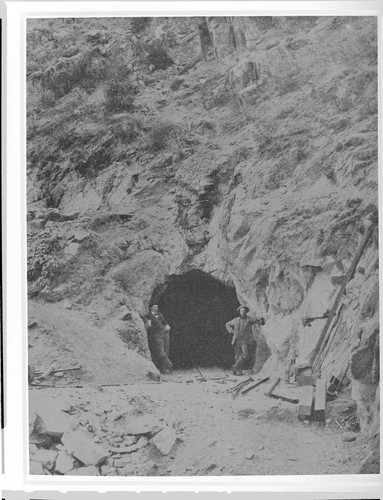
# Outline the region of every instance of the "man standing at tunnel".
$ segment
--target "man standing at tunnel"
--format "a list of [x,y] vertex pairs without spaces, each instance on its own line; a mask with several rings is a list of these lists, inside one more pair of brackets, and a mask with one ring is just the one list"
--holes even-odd
[[235,363],[233,367],[233,373],[236,375],[242,375],[242,371],[247,362],[251,359],[252,353],[255,348],[255,340],[253,334],[253,325],[258,324],[263,321],[263,319],[259,320],[248,316],[249,308],[242,305],[237,309],[239,312],[239,316],[226,323],[226,328],[230,334],[233,334],[232,344],[234,348],[235,356]]
[[159,310],[158,304],[152,304],[150,308],[150,312],[146,319],[148,331],[148,341],[152,359],[154,363],[160,371],[162,373],[171,373],[173,368],[172,363],[169,358],[170,342],[170,327]]

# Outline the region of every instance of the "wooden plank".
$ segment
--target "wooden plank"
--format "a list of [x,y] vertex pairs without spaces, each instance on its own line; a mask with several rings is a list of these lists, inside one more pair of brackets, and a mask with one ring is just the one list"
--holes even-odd
[[254,384],[248,388],[244,390],[243,390],[241,394],[244,395],[251,391],[253,389],[257,387],[263,383],[269,380],[269,377],[265,377],[267,378],[262,379]]
[[316,421],[325,422],[326,418],[327,391],[327,384],[326,380],[322,379],[318,379],[316,383],[315,401],[314,406],[314,415]]
[[280,377],[275,377],[277,378],[273,378],[269,387],[267,391],[264,393],[265,395],[270,397],[270,395],[273,391],[280,381]]
[[304,418],[304,417],[308,418],[311,417],[314,392],[314,387],[312,386],[304,386],[302,389],[301,396],[299,400],[298,411],[298,417]]
[[326,402],[327,384],[326,380],[322,379],[318,379],[316,383],[316,388],[315,407],[314,405],[315,411],[327,410],[326,409]]
[[233,398],[235,398],[240,394],[241,390],[245,387],[254,380],[251,378],[250,378],[246,380],[234,391],[233,396]]
[[343,316],[342,313],[343,309],[347,306],[343,302],[340,307],[335,321],[330,330],[328,335],[322,345],[321,350],[316,359],[314,365],[318,371],[321,367],[328,353],[333,342],[342,323]]
[[286,396],[273,393],[269,394],[269,397],[276,399],[277,399],[288,402],[293,404],[297,404],[299,401],[299,399],[295,398],[290,398]]

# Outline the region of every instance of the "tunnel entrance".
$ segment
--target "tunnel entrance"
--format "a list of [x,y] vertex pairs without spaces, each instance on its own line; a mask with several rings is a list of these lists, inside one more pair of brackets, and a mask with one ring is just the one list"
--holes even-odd
[[170,276],[166,283],[157,288],[152,298],[152,302],[158,303],[160,310],[171,327],[170,346],[170,358],[175,368],[189,368],[195,366],[215,366],[223,368],[230,368],[234,362],[234,352],[231,343],[231,336],[226,332],[225,323],[238,314],[236,310],[239,305],[234,288],[225,285],[209,275],[197,269],[181,275]]

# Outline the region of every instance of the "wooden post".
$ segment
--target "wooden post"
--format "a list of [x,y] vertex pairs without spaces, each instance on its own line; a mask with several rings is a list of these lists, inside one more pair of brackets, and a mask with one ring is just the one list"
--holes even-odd
[[303,386],[301,394],[299,401],[298,412],[298,418],[307,419],[311,418],[312,412],[312,407],[314,391],[314,386]]
[[326,414],[327,392],[327,385],[326,380],[322,379],[318,379],[316,383],[316,389],[314,409],[314,416],[315,420],[319,421],[324,423],[326,419]]
[[323,344],[320,352],[314,362],[314,365],[317,370],[320,370],[324,360],[326,357],[334,340],[341,325],[342,321],[341,313],[345,307],[345,303],[342,303],[339,310],[338,315],[337,313],[338,323],[333,324],[328,336],[326,340]]

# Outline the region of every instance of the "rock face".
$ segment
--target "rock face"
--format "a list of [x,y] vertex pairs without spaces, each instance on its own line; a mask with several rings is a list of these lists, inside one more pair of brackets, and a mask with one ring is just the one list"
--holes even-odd
[[[333,305],[342,277],[346,274],[366,231],[368,220],[377,226],[377,19],[324,17],[198,18],[153,19],[142,31],[139,39],[133,35],[137,27],[127,19],[111,19],[107,44],[84,36],[83,28],[96,27],[101,20],[73,21],[73,26],[54,19],[54,33],[60,33],[60,41],[77,39],[79,53],[62,66],[60,47],[44,40],[43,23],[29,21],[28,102],[28,273],[31,317],[41,326],[32,330],[31,358],[42,360],[43,317],[74,318],[63,336],[59,330],[66,321],[55,321],[56,331],[44,339],[58,339],[90,364],[88,352],[91,345],[120,367],[157,373],[151,362],[143,319],[153,296],[161,298],[170,277],[198,270],[235,289],[238,300],[265,318],[257,369],[282,376],[292,358],[298,366],[307,366],[326,320],[315,320],[310,328],[303,326],[301,318],[321,316]],[[378,235],[375,229],[346,288],[335,336],[321,370],[327,377],[351,363],[350,376],[364,431],[368,433],[376,414],[376,388],[379,380]],[[149,61],[155,43],[174,63],[159,70]],[[75,69],[86,57],[91,75],[79,83]],[[121,76],[117,86],[105,74],[91,73],[102,66]],[[40,76],[35,70],[43,46],[46,67]],[[73,338],[76,322],[88,325]],[[121,53],[118,48],[127,35],[130,41]],[[62,304],[65,299],[73,305],[69,312]],[[116,338],[121,340],[115,357]],[[112,96],[116,94],[122,96],[116,103]],[[121,65],[110,68],[117,59]]]

